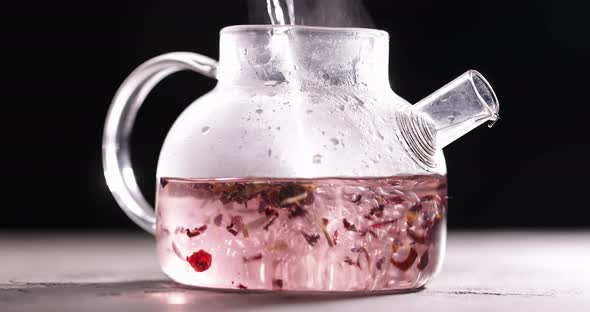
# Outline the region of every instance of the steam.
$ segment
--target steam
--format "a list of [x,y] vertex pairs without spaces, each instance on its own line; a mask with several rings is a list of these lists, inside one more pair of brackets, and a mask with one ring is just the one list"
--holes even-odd
[[259,24],[288,25],[301,25],[335,27],[361,27],[374,28],[374,24],[362,0],[249,0],[249,17],[250,23]]

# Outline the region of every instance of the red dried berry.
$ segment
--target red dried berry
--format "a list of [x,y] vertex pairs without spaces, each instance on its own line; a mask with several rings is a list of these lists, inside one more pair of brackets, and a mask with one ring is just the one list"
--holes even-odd
[[203,250],[199,250],[191,255],[192,256],[187,257],[186,260],[193,268],[196,272],[201,272],[205,271],[210,268],[212,260],[212,255],[207,252]]

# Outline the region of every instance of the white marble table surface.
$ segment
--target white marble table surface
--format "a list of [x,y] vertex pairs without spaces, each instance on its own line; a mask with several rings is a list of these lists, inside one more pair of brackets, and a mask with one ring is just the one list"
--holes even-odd
[[199,311],[320,311],[324,312],[423,311],[590,311],[590,231],[551,232],[450,232],[444,268],[438,277],[423,290],[407,294],[364,296],[334,295],[318,295],[224,292],[187,288],[174,283],[161,273],[156,259],[153,239],[146,234],[86,234],[0,233],[0,311]]

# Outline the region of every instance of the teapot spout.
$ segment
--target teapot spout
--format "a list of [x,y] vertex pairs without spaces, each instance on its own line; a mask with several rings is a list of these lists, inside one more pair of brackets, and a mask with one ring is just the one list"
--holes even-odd
[[499,102],[492,88],[485,78],[478,72],[474,70],[470,70],[465,73],[414,105],[411,110],[417,111],[429,117],[433,123],[433,127],[436,133],[436,146],[440,148],[444,147],[472,130],[486,121],[492,121],[490,128],[499,118]]

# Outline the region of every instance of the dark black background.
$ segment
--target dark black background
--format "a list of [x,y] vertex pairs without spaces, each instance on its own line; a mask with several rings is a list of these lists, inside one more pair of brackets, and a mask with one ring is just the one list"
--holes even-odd
[[[587,60],[590,55],[590,2],[572,0],[550,1],[364,1],[376,27],[390,32],[390,76],[394,91],[414,103],[471,67],[477,69],[491,82],[500,100],[502,118],[492,130],[483,126],[446,148],[450,185],[449,225],[453,228],[531,228],[590,227],[589,113]],[[3,53],[8,53],[3,65],[4,188],[0,229],[138,229],[121,211],[108,191],[102,174],[101,153],[102,127],[111,98],[124,78],[143,61],[162,53],[174,51],[194,51],[216,58],[218,54],[218,32],[223,26],[248,23],[247,1],[218,0],[214,1],[176,1],[136,2],[120,1],[23,3],[3,10]],[[158,152],[169,127],[186,105],[213,87],[215,82],[191,73],[179,73],[155,88],[140,112],[133,137],[133,161],[140,184],[149,199],[153,200]]]

